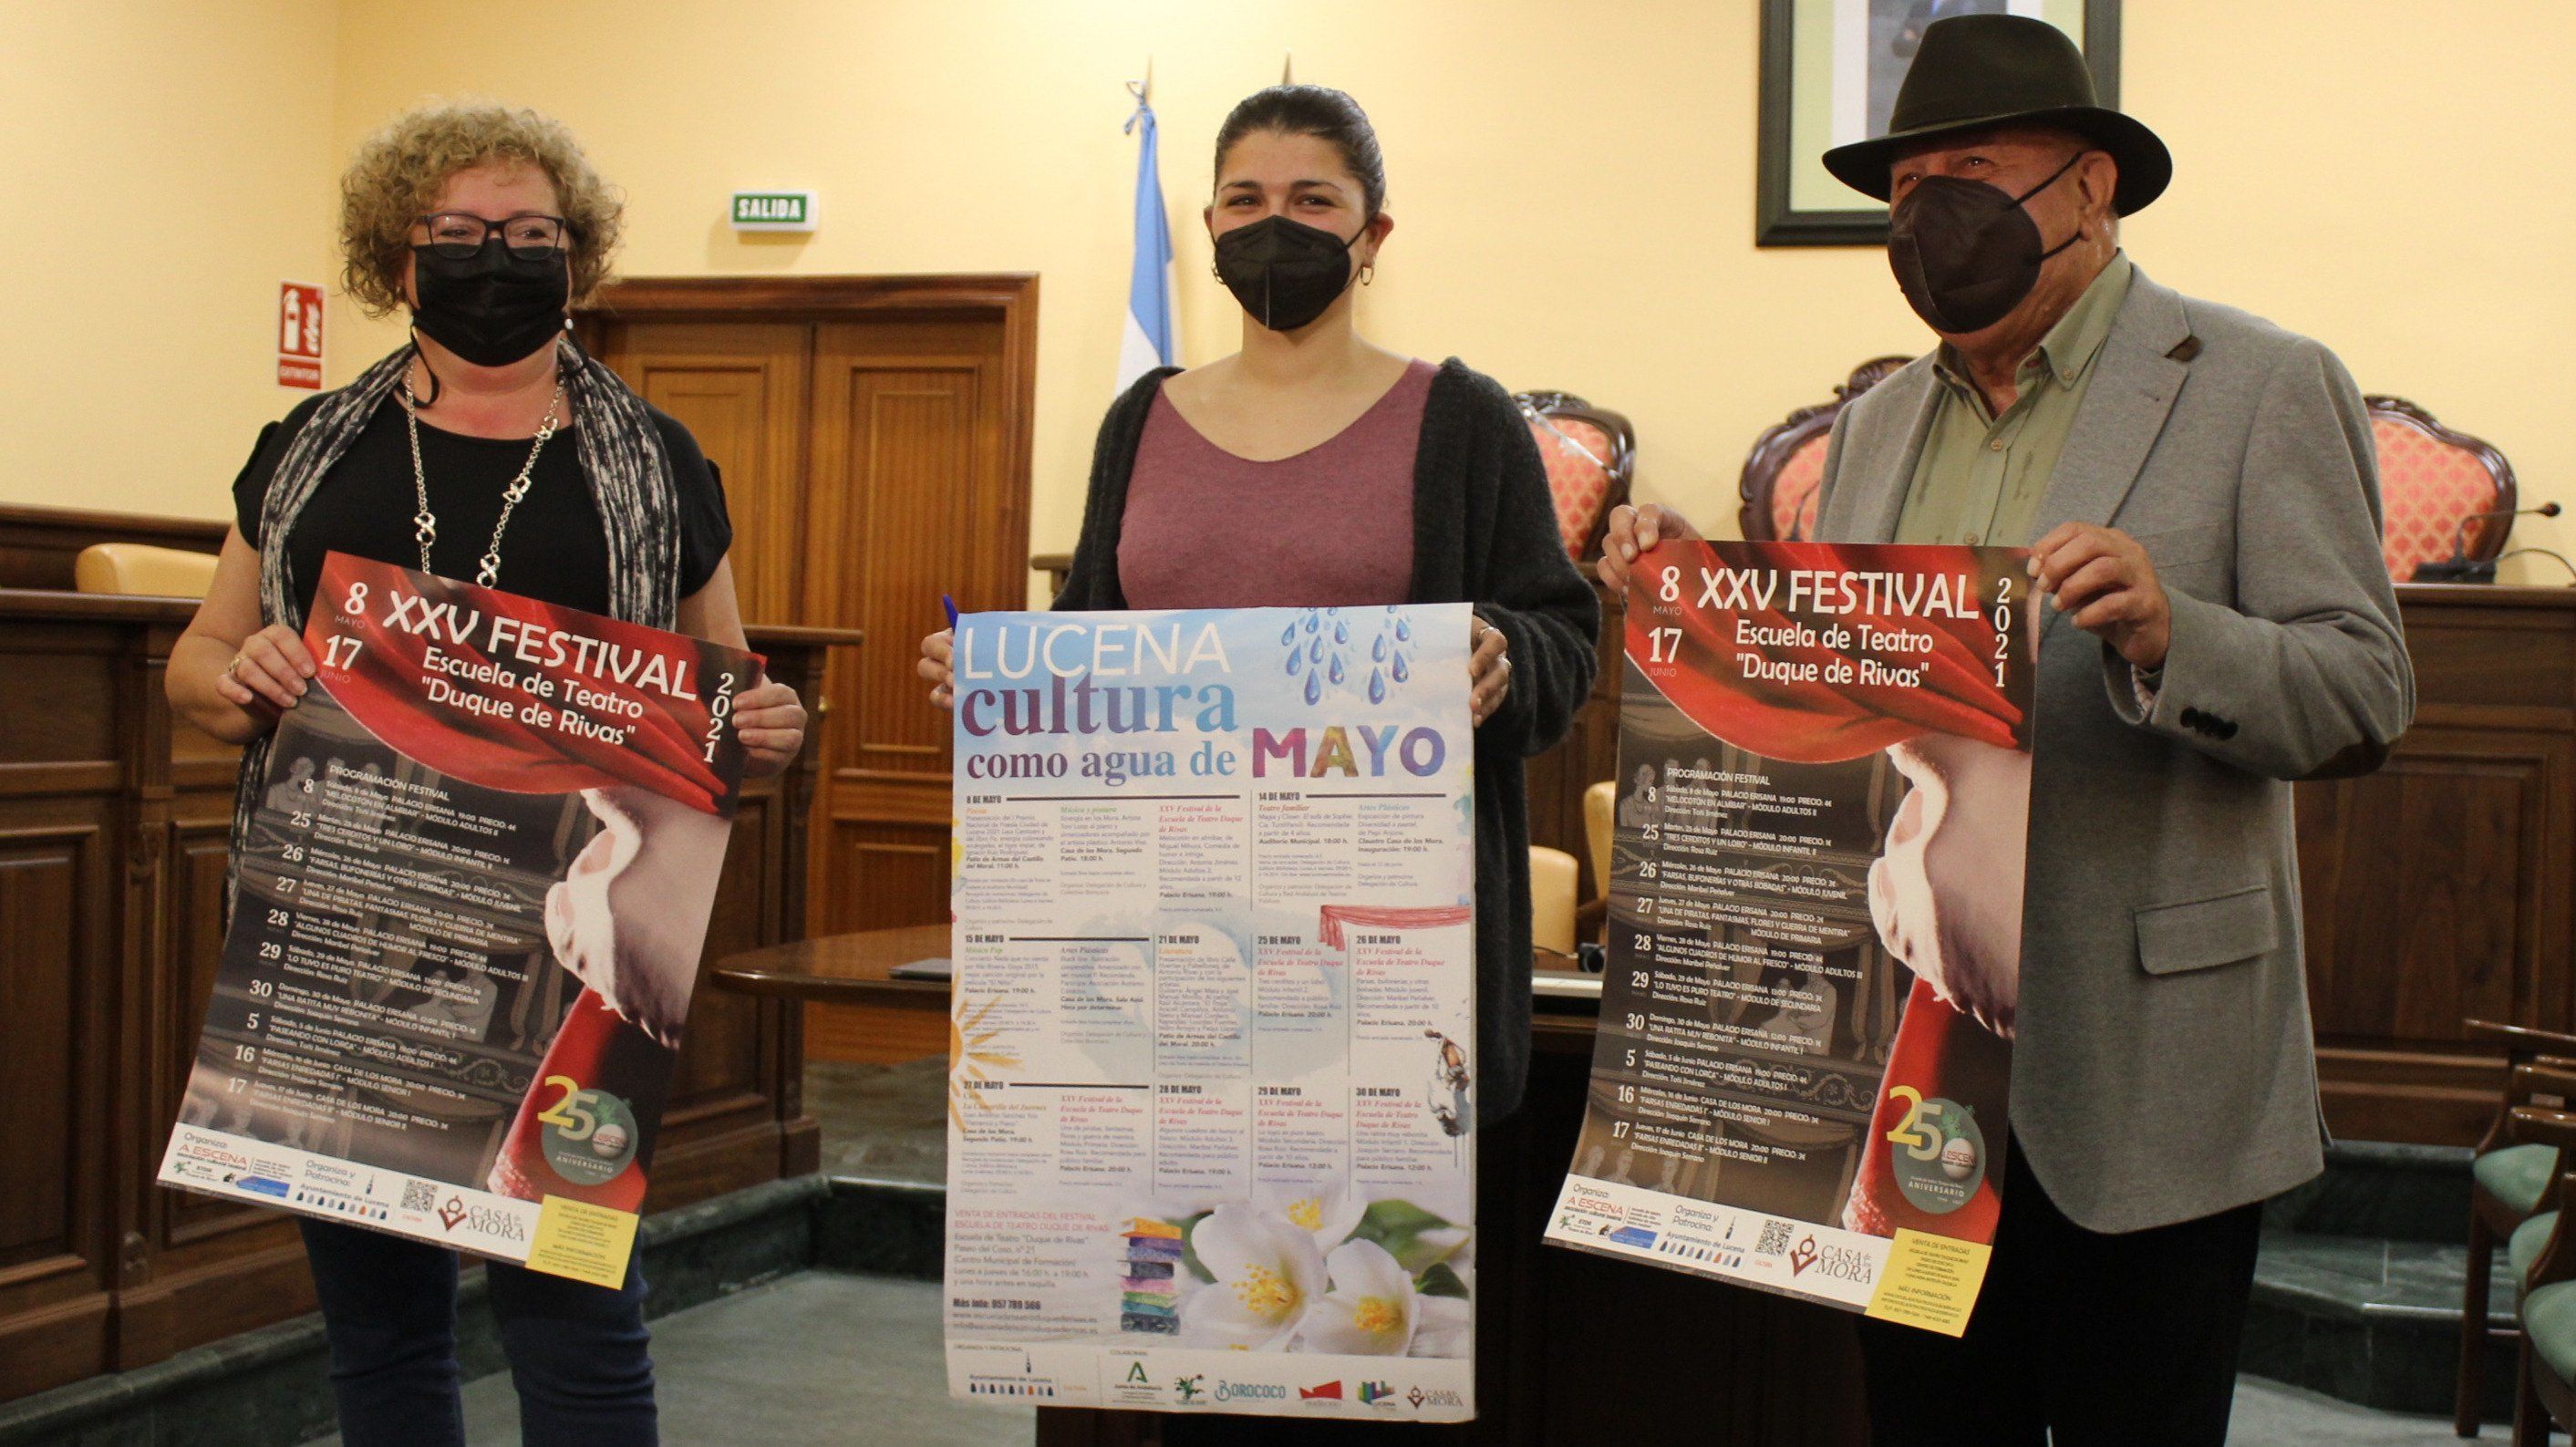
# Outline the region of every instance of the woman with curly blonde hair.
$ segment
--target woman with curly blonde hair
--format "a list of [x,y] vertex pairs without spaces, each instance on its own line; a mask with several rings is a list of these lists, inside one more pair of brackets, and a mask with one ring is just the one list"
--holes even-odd
[[[244,746],[234,857],[267,769],[268,737],[317,671],[300,638],[325,554],[340,551],[744,647],[727,553],[732,535],[719,476],[688,433],[573,344],[569,312],[605,279],[622,208],[562,125],[532,111],[460,102],[403,115],[364,143],[343,181],[341,236],[346,291],[376,315],[408,309],[412,338],[348,386],[307,401],[265,430],[234,487],[235,515],[210,593],[169,658],[166,689],[175,708],[206,733]],[[328,1334],[343,1439],[355,1446],[464,1443],[455,1334],[458,1258],[444,1248],[309,1218],[302,1226]],[[640,1273],[612,1291],[496,1262],[487,1274],[529,1444],[641,1444],[658,1440]],[[781,771],[801,745],[806,715],[792,688],[767,682],[740,696],[735,717],[755,774]]]

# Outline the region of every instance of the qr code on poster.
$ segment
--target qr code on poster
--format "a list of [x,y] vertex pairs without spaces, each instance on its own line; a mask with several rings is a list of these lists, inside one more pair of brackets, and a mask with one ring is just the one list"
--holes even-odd
[[435,1209],[437,1183],[413,1179],[405,1182],[400,1208],[406,1211],[429,1212]]
[[1792,1223],[1778,1218],[1765,1218],[1755,1250],[1757,1255],[1776,1256],[1784,1253],[1789,1249]]

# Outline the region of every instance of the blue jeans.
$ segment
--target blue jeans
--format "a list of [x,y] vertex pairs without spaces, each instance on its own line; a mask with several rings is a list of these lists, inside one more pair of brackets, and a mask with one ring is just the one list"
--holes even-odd
[[[445,1248],[325,1221],[300,1221],[327,1333],[340,1428],[346,1447],[465,1447],[456,1340],[459,1257]],[[614,1291],[498,1262],[487,1263],[489,1294],[520,1403],[524,1447],[656,1447],[658,1430],[639,1252],[622,1287]]]

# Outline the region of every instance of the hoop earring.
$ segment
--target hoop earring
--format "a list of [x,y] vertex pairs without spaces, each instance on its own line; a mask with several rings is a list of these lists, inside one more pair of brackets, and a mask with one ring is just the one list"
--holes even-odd
[[1372,285],[1375,271],[1373,262],[1362,267],[1360,273],[1359,284],[1364,287]]

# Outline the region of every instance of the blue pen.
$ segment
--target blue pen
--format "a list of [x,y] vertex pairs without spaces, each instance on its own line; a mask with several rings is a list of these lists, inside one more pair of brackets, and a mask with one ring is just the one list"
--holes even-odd
[[943,593],[942,601],[950,629],[954,631],[959,619],[959,611],[951,596]]

